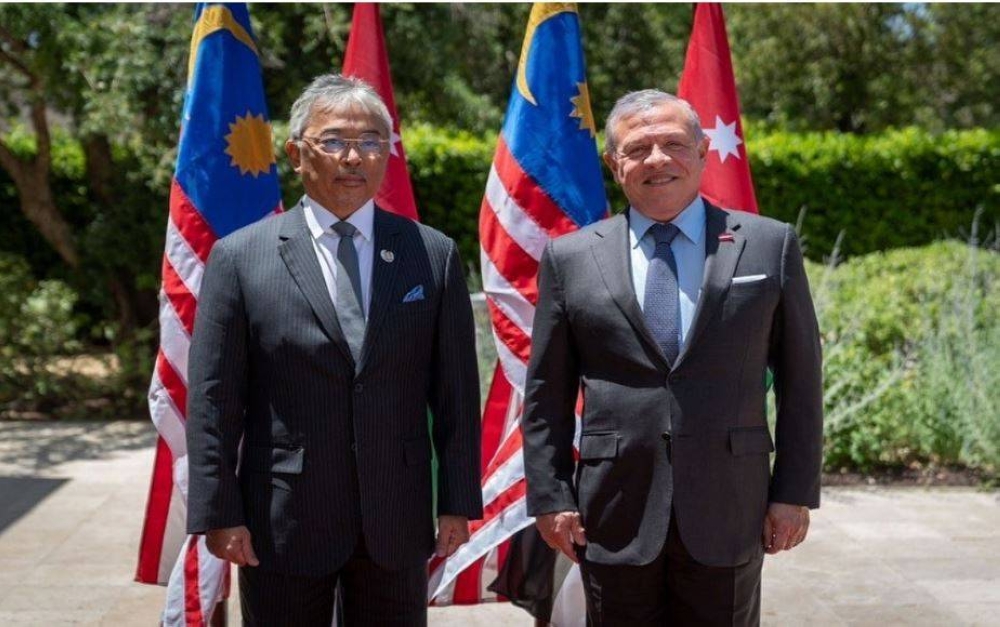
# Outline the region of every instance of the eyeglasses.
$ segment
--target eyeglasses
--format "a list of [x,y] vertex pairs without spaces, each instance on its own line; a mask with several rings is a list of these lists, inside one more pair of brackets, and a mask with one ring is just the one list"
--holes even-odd
[[657,146],[661,152],[673,158],[686,156],[692,150],[692,146],[678,141],[670,141],[660,144],[636,144],[625,146],[624,149],[615,153],[620,157],[635,161],[643,161],[649,157],[652,153],[653,147]]
[[376,137],[364,137],[356,139],[351,139],[336,137],[316,138],[304,136],[300,138],[316,146],[324,153],[336,156],[342,155],[353,146],[359,154],[365,157],[375,157],[381,155],[384,146],[389,141]]

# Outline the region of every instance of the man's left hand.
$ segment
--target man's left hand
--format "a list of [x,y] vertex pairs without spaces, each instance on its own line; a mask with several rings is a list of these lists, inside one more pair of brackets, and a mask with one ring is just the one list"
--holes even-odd
[[765,518],[762,536],[763,546],[768,554],[775,554],[785,550],[790,550],[802,542],[807,535],[809,524],[809,509],[804,506],[776,503],[770,503]]
[[460,516],[444,515],[438,517],[438,533],[436,543],[436,555],[441,558],[450,556],[463,544],[469,541],[470,536],[468,522],[468,518]]

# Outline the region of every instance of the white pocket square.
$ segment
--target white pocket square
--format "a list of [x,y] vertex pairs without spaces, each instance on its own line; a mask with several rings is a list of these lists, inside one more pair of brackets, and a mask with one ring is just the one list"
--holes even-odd
[[757,274],[755,275],[751,275],[736,277],[732,277],[732,285],[749,283],[756,282],[763,280],[767,278],[767,274]]

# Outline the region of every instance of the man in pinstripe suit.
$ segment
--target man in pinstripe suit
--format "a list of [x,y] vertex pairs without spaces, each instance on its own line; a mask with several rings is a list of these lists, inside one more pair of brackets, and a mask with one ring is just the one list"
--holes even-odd
[[[205,533],[212,554],[238,564],[243,617],[245,625],[330,625],[337,585],[342,589],[346,624],[426,625],[426,561],[435,549],[432,503],[431,442],[438,454],[436,554],[446,556],[468,539],[468,520],[482,516],[479,474],[479,401],[472,312],[455,243],[437,231],[377,208],[372,200],[383,179],[390,150],[391,118],[376,92],[360,80],[332,75],[318,77],[292,106],[287,153],[307,192],[296,209],[238,232],[216,243],[206,268],[191,351],[187,433],[190,459],[189,533]],[[427,408],[434,416],[429,434]]]

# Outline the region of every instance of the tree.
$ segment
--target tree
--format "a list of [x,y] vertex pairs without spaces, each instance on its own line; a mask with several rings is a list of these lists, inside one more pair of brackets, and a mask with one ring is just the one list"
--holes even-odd
[[1000,90],[1000,5],[974,4],[957,5],[908,3],[900,4],[841,4],[735,5],[727,7],[728,24],[744,115],[788,128],[862,133],[915,124],[934,130],[979,126],[996,127],[1000,121],[997,105]]
[[[157,192],[150,187],[164,184],[164,161],[175,141],[186,46],[190,33],[190,9],[173,5],[14,5],[0,6],[0,105],[3,109],[0,131],[21,128],[31,136],[31,150],[16,152],[0,136],[0,165],[16,184],[20,209],[69,269],[78,287],[88,294],[110,295],[96,301],[115,318],[125,334],[156,317],[154,273],[159,254],[155,241],[162,241],[162,221],[148,222],[150,197],[161,196],[166,207],[166,185]],[[53,136],[58,133],[69,136],[83,148],[87,203],[70,212],[53,192]]]

